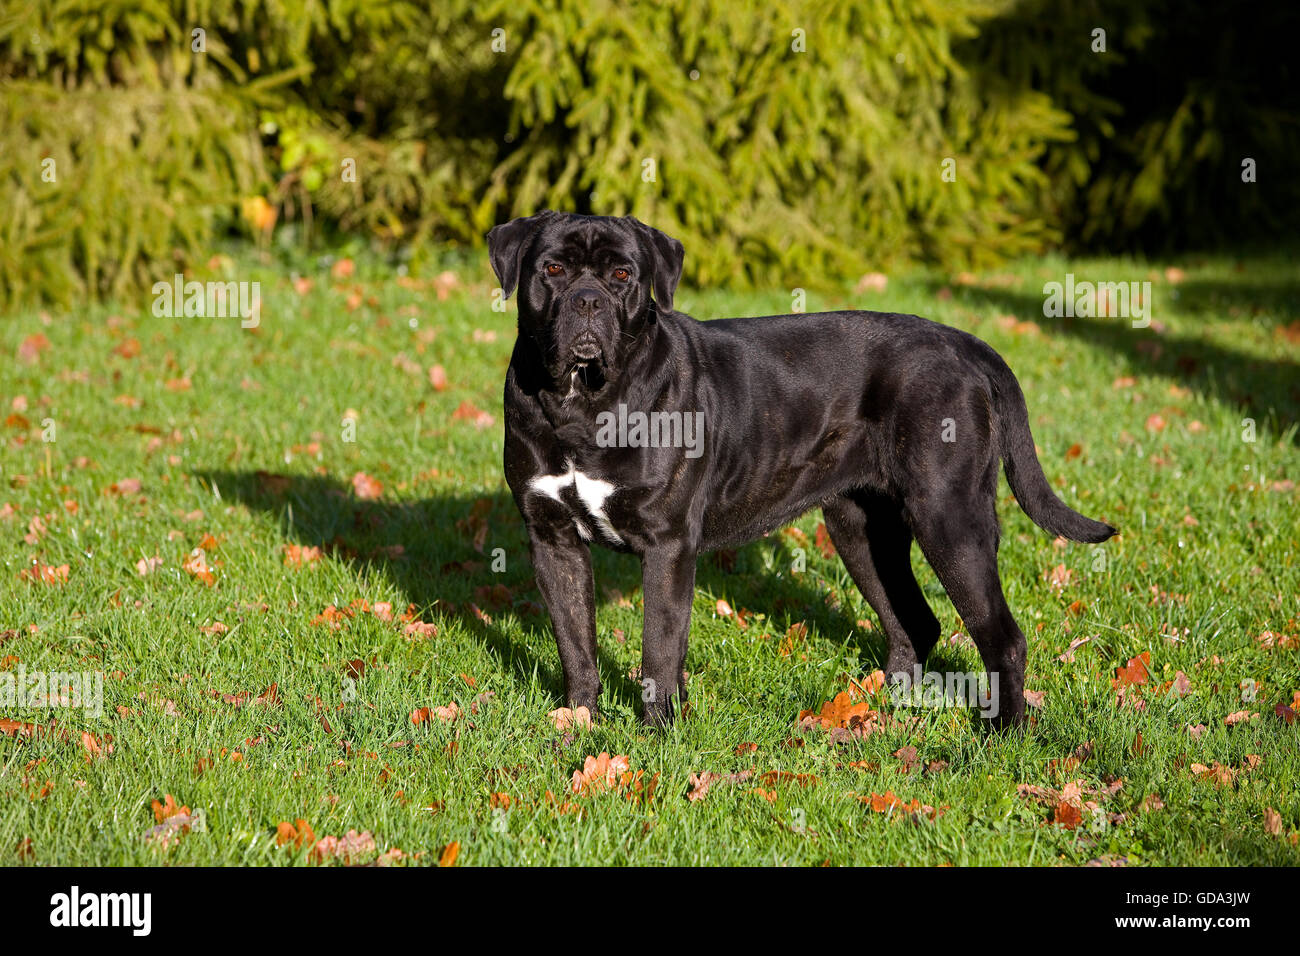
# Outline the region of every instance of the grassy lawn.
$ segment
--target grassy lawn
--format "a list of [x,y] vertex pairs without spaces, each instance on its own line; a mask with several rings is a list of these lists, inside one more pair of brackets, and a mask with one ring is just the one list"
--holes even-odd
[[[688,664],[693,711],[665,734],[639,725],[640,590],[635,560],[596,553],[604,715],[595,728],[559,732],[547,713],[562,704],[558,655],[531,576],[523,527],[501,477],[501,387],[513,339],[514,312],[493,312],[486,265],[460,270],[458,282],[408,282],[362,262],[348,278],[314,263],[308,284],[249,258],[223,264],[232,276],[262,282],[261,327],[244,331],[237,319],[154,318],[151,298],[62,314],[27,312],[1,319],[0,657],[9,672],[103,671],[103,712],[0,704],[0,864],[310,864],[334,845],[277,845],[277,825],[305,819],[317,837],[362,833],[350,859],[367,862],[396,847],[405,863],[434,864],[454,842],[460,864],[1175,864],[1300,863],[1300,727],[1274,710],[1300,692],[1299,532],[1300,291],[1283,257],[1163,262],[1033,260],[996,274],[892,276],[884,290],[809,295],[807,310],[854,307],[918,313],[975,332],[1001,352],[1022,381],[1045,470],[1069,505],[1121,527],[1122,537],[1100,548],[1055,543],[1031,524],[1002,487],[1002,574],[1010,603],[1030,641],[1027,687],[1043,696],[1025,733],[989,739],[964,709],[870,705],[894,718],[879,732],[838,744],[797,721],[884,663],[884,640],[840,561],[816,548],[817,512],[797,523],[808,540],[806,570],[793,571],[800,536],[786,532],[701,563]],[[1081,279],[1153,280],[1153,326],[1135,330],[1126,319],[1044,318],[1042,284],[1070,273]],[[978,671],[979,660],[934,576],[916,553],[916,571],[946,630],[930,669]],[[790,295],[681,291],[677,306],[701,318],[789,311]],[[625,756],[641,780],[612,792],[573,794],[572,774],[600,752]],[[146,840],[165,794],[191,810],[192,831]],[[688,801],[691,774],[752,772]],[[1145,680],[1116,693],[1116,670],[1147,653]],[[885,809],[889,794],[934,810]],[[744,628],[718,602],[750,612]]]

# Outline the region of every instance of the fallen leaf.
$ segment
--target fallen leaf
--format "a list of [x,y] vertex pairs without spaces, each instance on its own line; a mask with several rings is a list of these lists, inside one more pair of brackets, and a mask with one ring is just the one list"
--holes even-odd
[[460,711],[458,704],[453,701],[445,706],[439,706],[418,708],[410,713],[410,721],[416,725],[436,719],[444,723],[450,723],[455,721],[459,715]]
[[1267,807],[1264,812],[1263,818],[1263,822],[1265,833],[1269,835],[1276,836],[1282,835],[1283,827],[1282,818],[1280,814],[1271,807]]
[[592,725],[591,711],[585,706],[580,706],[575,709],[564,707],[558,708],[549,712],[548,716],[558,731],[566,731],[574,727],[590,729]]
[[349,865],[374,852],[376,848],[376,843],[370,831],[359,833],[354,829],[350,829],[344,837],[325,836],[319,839],[312,848],[309,854],[309,860],[315,864],[337,860]]
[[437,626],[431,623],[419,621],[411,621],[406,624],[403,631],[404,635],[412,637],[431,638],[437,636],[439,632]]
[[1059,594],[1072,583],[1075,573],[1064,564],[1059,564],[1045,573],[1045,577],[1052,591]]
[[319,546],[304,546],[293,544],[284,546],[284,567],[300,567],[313,565],[319,563],[325,555]]
[[1135,685],[1144,685],[1148,683],[1148,671],[1147,666],[1150,662],[1150,652],[1144,652],[1136,657],[1130,659],[1125,666],[1117,669],[1117,676],[1112,682],[1112,687],[1119,688]]
[[827,528],[824,522],[819,522],[815,531],[815,544],[823,556],[823,557],[828,558],[834,557],[837,553]]
[[34,560],[32,567],[19,572],[19,578],[44,585],[61,587],[69,581],[70,567],[67,563],[56,567],[42,564],[39,560]]
[[630,769],[629,758],[624,755],[610,756],[609,752],[602,752],[597,756],[589,756],[585,758],[583,769],[574,771],[571,782],[572,792],[580,794],[589,794],[616,788],[621,775]]
[[723,774],[706,771],[699,774],[690,774],[688,782],[691,788],[686,796],[689,801],[695,802],[704,798],[712,787],[717,784],[728,785],[736,785],[747,781],[755,774],[751,769],[735,773]]
[[166,793],[162,803],[155,799],[150,803],[155,816],[156,822],[160,823],[173,816],[180,815],[189,816],[191,812],[189,806],[178,806],[172,794]]
[[26,364],[34,364],[39,358],[42,352],[51,347],[51,341],[42,333],[36,333],[25,337],[18,349],[18,359]]
[[487,412],[479,409],[468,401],[462,401],[450,418],[455,421],[468,421],[473,423],[475,427],[481,430],[492,426],[495,421],[494,416]]
[[888,278],[885,274],[878,272],[870,272],[865,274],[861,277],[856,285],[855,290],[859,294],[867,291],[880,292],[885,291],[888,283]]
[[357,472],[352,476],[351,483],[356,497],[362,500],[373,500],[381,497],[383,489],[382,483],[363,472]]
[[1054,810],[1054,822],[1068,830],[1072,830],[1078,827],[1082,822],[1082,812],[1081,808],[1065,802],[1060,802]]

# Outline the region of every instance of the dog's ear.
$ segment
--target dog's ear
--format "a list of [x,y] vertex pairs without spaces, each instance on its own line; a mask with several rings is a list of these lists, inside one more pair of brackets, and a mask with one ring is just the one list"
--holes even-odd
[[518,284],[523,256],[539,225],[556,214],[550,210],[543,210],[535,215],[515,220],[492,228],[486,236],[491,265],[499,280],[504,296],[508,298],[514,291]]
[[674,294],[681,276],[684,257],[684,248],[681,242],[631,217],[627,217],[642,231],[654,254],[653,292],[657,303],[666,311],[672,311]]

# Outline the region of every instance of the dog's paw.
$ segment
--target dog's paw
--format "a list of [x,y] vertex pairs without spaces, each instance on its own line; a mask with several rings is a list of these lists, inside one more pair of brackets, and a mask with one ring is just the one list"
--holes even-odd
[[991,734],[1008,734],[1015,733],[1027,728],[1028,724],[1023,707],[1017,712],[1001,712],[994,716],[981,718],[985,727]]
[[643,707],[642,720],[645,725],[658,728],[666,728],[671,726],[675,719],[675,711],[672,698],[668,697],[661,699],[643,701]]

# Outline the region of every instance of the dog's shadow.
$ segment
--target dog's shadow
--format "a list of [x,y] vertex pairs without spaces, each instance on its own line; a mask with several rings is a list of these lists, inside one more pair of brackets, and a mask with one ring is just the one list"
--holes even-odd
[[[416,500],[397,501],[357,497],[348,482],[321,475],[285,475],[260,471],[205,470],[193,475],[222,498],[276,517],[289,544],[320,547],[362,579],[381,573],[425,616],[444,627],[453,619],[497,656],[505,668],[525,684],[535,679],[558,700],[563,699],[563,679],[556,659],[538,656],[529,646],[530,630],[551,641],[550,624],[529,563],[526,532],[510,495],[504,490],[486,494],[443,493]],[[724,598],[735,608],[766,614],[778,638],[792,622],[804,621],[830,637],[840,637],[866,670],[882,666],[887,651],[877,625],[868,631],[857,620],[868,614],[852,584],[836,587],[841,602],[848,596],[851,606],[828,601],[828,578],[843,584],[844,571],[836,558],[819,572],[778,573],[775,568],[795,566],[797,555],[788,540],[774,534],[774,550],[758,545],[700,556],[696,588]],[[640,567],[635,557],[592,549],[597,601],[631,597],[640,589]],[[606,634],[598,642],[598,662],[607,696],[630,709],[638,709],[642,689],[610,653]],[[500,621],[516,617],[521,627],[504,627]],[[952,656],[937,647],[931,661]]]

